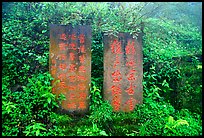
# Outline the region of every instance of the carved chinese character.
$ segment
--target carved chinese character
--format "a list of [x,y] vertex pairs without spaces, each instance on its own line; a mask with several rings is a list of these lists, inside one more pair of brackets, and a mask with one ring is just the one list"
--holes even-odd
[[114,85],[111,87],[112,95],[118,94],[117,95],[119,94],[119,96],[122,92],[120,85]]
[[82,65],[80,66],[79,67],[79,72],[86,72],[85,68],[86,67]]
[[52,88],[52,91],[55,92],[56,88]]
[[86,108],[85,103],[84,101],[80,101],[79,104],[78,108],[81,109],[85,109]]
[[79,99],[85,100],[87,96],[88,95],[84,92],[80,92],[79,95]]
[[87,79],[83,76],[77,76],[79,81],[85,81]]
[[115,95],[112,100],[112,104],[113,108],[114,111],[118,111],[120,109],[120,105],[121,103],[120,99],[118,95]]
[[85,56],[84,55],[80,55],[79,57],[80,63],[84,63],[85,59]]
[[67,40],[66,35],[65,33],[64,33],[60,35],[60,39],[63,40]]
[[126,66],[128,66],[132,67],[136,65],[135,61],[132,59],[130,59],[130,60],[126,62]]
[[85,46],[83,45],[82,44],[79,48],[79,52],[84,53],[85,53]]
[[52,59],[51,62],[52,64],[56,64],[56,60],[54,59]]
[[60,50],[63,51],[67,49],[65,47],[69,45],[62,42],[60,42],[59,45]]
[[134,110],[134,106],[136,102],[136,100],[134,98],[130,97],[128,101],[127,100],[126,105],[127,103],[130,111]]
[[75,82],[76,80],[76,76],[72,75],[73,76],[68,76],[70,82]]
[[74,61],[75,57],[75,54],[71,52],[70,54],[69,52],[69,59],[72,61]]
[[62,75],[61,73],[58,77],[59,80],[61,81],[65,81],[66,78],[66,74],[64,72]]
[[127,55],[128,54],[135,54],[136,51],[134,45],[135,45],[134,41],[130,42],[132,41],[128,40],[128,43],[125,49]]
[[111,45],[110,43],[112,53],[118,54],[122,54],[121,46],[121,42],[119,42],[119,41],[115,39]]
[[132,81],[137,79],[133,76],[136,76],[133,74],[137,71],[133,69],[131,70],[130,70],[129,74],[127,76],[128,81]]
[[76,44],[73,42],[69,44],[69,49],[71,49],[76,50],[77,48],[76,49]]
[[59,60],[65,60],[66,59],[66,55],[64,54],[60,54],[59,56]]
[[67,66],[65,63],[60,63],[59,67],[61,70],[65,70]]
[[76,95],[72,93],[70,93],[69,96],[69,100],[73,101],[76,97]]
[[70,36],[69,34],[69,38],[72,40],[76,40],[76,38],[77,38],[75,34],[71,34]]
[[82,83],[78,84],[78,86],[79,90],[84,91],[86,89],[86,85]]
[[56,73],[56,69],[52,69],[54,70],[51,70],[51,75],[55,75]]
[[59,84],[60,87],[63,88],[67,88],[67,87],[64,81],[61,81]]
[[128,94],[129,95],[133,95],[134,93],[134,88],[137,86],[133,86],[131,82],[130,84],[130,87],[126,90],[125,90]]
[[69,70],[70,72],[74,72],[76,70],[75,66],[77,65],[74,64],[70,64],[69,66]]
[[67,105],[68,109],[76,109],[76,104],[74,103],[68,103]]
[[85,38],[84,34],[80,34],[79,37],[80,43],[84,43],[85,42]]
[[120,64],[119,56],[117,55],[116,54],[116,58],[114,62],[114,67],[113,65],[114,69],[116,66]]
[[56,66],[52,65],[51,68],[51,73],[52,75],[56,74],[56,70],[57,70]]
[[69,85],[68,87],[67,85],[68,90],[76,90],[76,86],[73,86]]
[[120,82],[118,81],[122,80],[120,71],[118,70],[116,70],[116,71],[112,73],[113,82]]

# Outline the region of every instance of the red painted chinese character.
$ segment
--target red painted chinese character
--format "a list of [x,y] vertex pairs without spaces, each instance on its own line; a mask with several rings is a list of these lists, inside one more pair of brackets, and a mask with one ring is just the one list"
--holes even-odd
[[84,99],[82,100],[86,99],[87,95],[85,92],[80,92],[79,95],[79,99]]
[[65,33],[64,33],[60,35],[60,39],[65,40],[67,40],[66,35]]
[[85,56],[84,55],[80,55],[79,57],[80,63],[84,63],[85,59]]
[[59,67],[60,69],[65,70],[67,66],[66,64],[62,63],[60,63]]
[[52,65],[51,68],[51,70],[56,70],[58,68],[54,65]]
[[78,108],[81,109],[85,109],[86,108],[85,103],[86,102],[81,101],[83,102],[79,102],[79,104]]
[[60,74],[58,77],[58,78],[60,81],[64,81],[66,78],[66,74],[62,73],[64,74]]
[[76,86],[67,86],[68,90],[76,90]]
[[115,39],[111,45],[110,43],[112,53],[118,54],[122,54],[121,46],[121,42],[119,42],[119,41]]
[[52,92],[55,92],[56,88],[52,88]]
[[126,62],[126,66],[128,66],[132,67],[136,64],[134,60],[132,59],[130,59],[130,60]]
[[56,66],[51,66],[51,73],[52,75],[56,74],[56,70],[57,70]]
[[76,70],[75,66],[77,65],[73,64],[70,64],[69,69],[70,72],[74,72]]
[[69,44],[70,49],[76,50],[77,48],[76,49],[76,44],[72,42],[72,43]]
[[75,57],[74,53],[70,52],[72,53],[69,53],[69,59],[72,61],[74,61]]
[[72,75],[74,76],[69,76],[69,81],[71,82],[75,82],[76,80],[76,76]]
[[76,104],[74,103],[68,103],[67,106],[69,109],[76,109]]
[[133,86],[131,82],[130,85],[130,87],[126,90],[125,90],[128,94],[129,95],[133,95],[134,93],[134,92],[133,88],[135,88],[136,86],[133,87]]
[[59,60],[65,60],[66,59],[66,55],[64,54],[60,54],[59,56]]
[[118,95],[119,93],[119,96],[122,92],[121,87],[120,89],[120,85],[116,86],[118,85],[114,85],[111,87],[112,93],[112,95]]
[[112,100],[112,104],[113,108],[114,111],[118,111],[120,108],[120,100],[119,96],[114,96]]
[[136,100],[131,97],[126,103],[127,104],[129,104],[129,109],[130,111],[134,110],[134,106],[136,102]]
[[68,86],[66,86],[64,81],[61,81],[59,84],[60,87],[62,88],[66,88]]
[[116,71],[112,73],[113,81],[114,82],[119,82],[122,78],[121,79],[121,74],[117,69]]
[[56,70],[51,70],[51,75],[55,75],[56,74]]
[[134,46],[135,44],[135,42],[133,40],[131,44],[130,40],[128,40],[128,43],[125,49],[126,50],[126,54],[135,54],[136,51]]
[[75,94],[71,93],[69,95],[69,100],[71,100],[71,101],[75,99],[76,98]]
[[80,34],[79,37],[80,43],[84,43],[85,42],[85,38],[84,34]]
[[79,52],[84,53],[85,53],[85,46],[83,45],[82,44],[79,48]]
[[66,44],[62,42],[58,44],[60,45],[59,46],[60,50],[64,51],[65,49],[66,51],[65,47],[69,45],[67,44]]
[[51,60],[52,64],[56,64],[56,61],[57,60],[53,59]]
[[120,65],[120,61],[118,55],[116,55],[116,58],[114,62],[114,69],[119,63]]
[[136,78],[134,76],[134,72],[135,72],[137,71],[133,69],[131,70],[130,71],[128,77],[127,75],[128,79],[127,77],[128,81],[130,81],[136,80]]
[[76,86],[67,86],[67,87],[70,91],[73,90],[73,91],[76,90]]
[[82,84],[78,84],[78,86],[79,90],[83,91],[87,89],[86,88],[85,84],[81,83]]
[[86,71],[85,68],[86,70],[85,66],[81,65],[79,68],[79,72],[85,72]]
[[76,35],[75,34],[71,34],[70,36],[69,34],[69,38],[72,40],[76,40]]
[[78,80],[83,81],[85,81],[87,79],[83,76],[77,76],[78,78]]

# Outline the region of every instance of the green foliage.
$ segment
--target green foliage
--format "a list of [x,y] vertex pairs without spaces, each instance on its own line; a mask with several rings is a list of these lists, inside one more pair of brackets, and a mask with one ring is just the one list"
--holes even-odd
[[173,117],[171,116],[170,116],[165,120],[169,120],[166,123],[164,130],[164,135],[167,136],[176,136],[174,135],[181,136],[201,136],[202,134],[202,128],[201,123],[202,125],[201,116],[195,113],[192,113],[187,110],[184,109],[179,112],[177,112],[174,117],[179,119],[175,121]]
[[175,65],[179,68],[180,72],[180,77],[179,81],[176,82],[178,83],[174,83],[175,85],[174,87],[176,91],[176,95],[174,95],[174,98],[177,99],[177,103],[174,103],[175,108],[178,109],[186,108],[190,110],[191,112],[195,112],[201,114],[202,114],[202,65],[199,61],[197,56],[185,56],[187,57],[180,58],[175,60]]
[[91,124],[94,126],[90,127],[86,127],[88,126],[83,127],[82,131],[80,128],[78,128],[77,133],[78,136],[108,136],[105,131],[102,130],[98,128],[97,124],[93,124],[95,123]]
[[[45,73],[43,74],[39,74],[30,78],[28,78],[28,82],[26,86],[24,86],[22,91],[11,92],[8,88],[7,83],[8,76],[7,78],[3,78],[2,93],[2,113],[3,121],[2,119],[3,127],[3,135],[23,135],[22,132],[26,135],[44,135],[48,134],[43,132],[47,132],[56,124],[51,119],[50,117],[57,108],[58,107],[58,101],[59,101],[56,97],[56,95],[52,94],[51,91],[52,87],[50,86],[50,82],[52,79],[50,75],[51,74]],[[59,131],[57,130],[55,131],[51,131],[53,132],[48,135],[51,135],[57,131]],[[40,132],[43,131],[42,133]]]
[[145,21],[145,25],[144,34],[145,32],[144,39],[144,56],[153,60],[156,60],[156,62],[164,61],[166,60],[170,60],[174,57],[197,54],[201,53],[202,49],[201,48],[201,42],[202,40],[201,35],[197,28],[190,25],[186,26],[181,25],[177,24],[172,21],[166,20],[165,21],[157,19],[149,19]]
[[102,95],[101,91],[102,87],[96,85],[101,83],[96,83],[101,81],[101,79],[97,78],[93,78],[92,76],[92,82],[91,80],[92,84],[92,85],[90,93],[91,98],[89,99],[91,99],[90,104],[90,110],[93,111],[97,108],[102,104]]

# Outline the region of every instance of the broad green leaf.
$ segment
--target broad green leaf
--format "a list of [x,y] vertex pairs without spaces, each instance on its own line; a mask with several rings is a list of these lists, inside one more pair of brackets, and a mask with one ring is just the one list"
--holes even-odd
[[43,33],[47,32],[47,30],[42,30],[42,34]]
[[38,136],[40,132],[39,128],[36,132],[36,136]]
[[169,116],[168,121],[171,125],[172,124],[174,123],[174,118],[171,116]]
[[51,99],[49,96],[47,100],[50,105]]
[[106,132],[104,131],[100,131],[100,135],[104,136],[108,136]]

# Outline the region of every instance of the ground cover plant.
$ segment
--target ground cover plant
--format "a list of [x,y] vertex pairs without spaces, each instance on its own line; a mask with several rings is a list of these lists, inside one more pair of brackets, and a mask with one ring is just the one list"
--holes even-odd
[[[202,54],[201,13],[202,5],[198,2],[167,3],[141,2],[134,3],[116,2],[13,2],[3,2],[2,5],[2,135],[5,136],[202,136],[202,58]],[[92,29],[92,62],[90,100],[90,109],[88,113],[80,117],[59,113],[57,110],[61,101],[66,99],[63,95],[57,96],[51,93],[52,87],[50,82],[53,79],[49,73],[49,23],[53,24],[91,25]],[[140,34],[142,35],[143,53],[143,104],[137,106],[133,112],[127,113],[118,113],[112,112],[112,107],[108,102],[103,100],[103,34],[116,34],[119,32],[130,32],[137,40]]]

